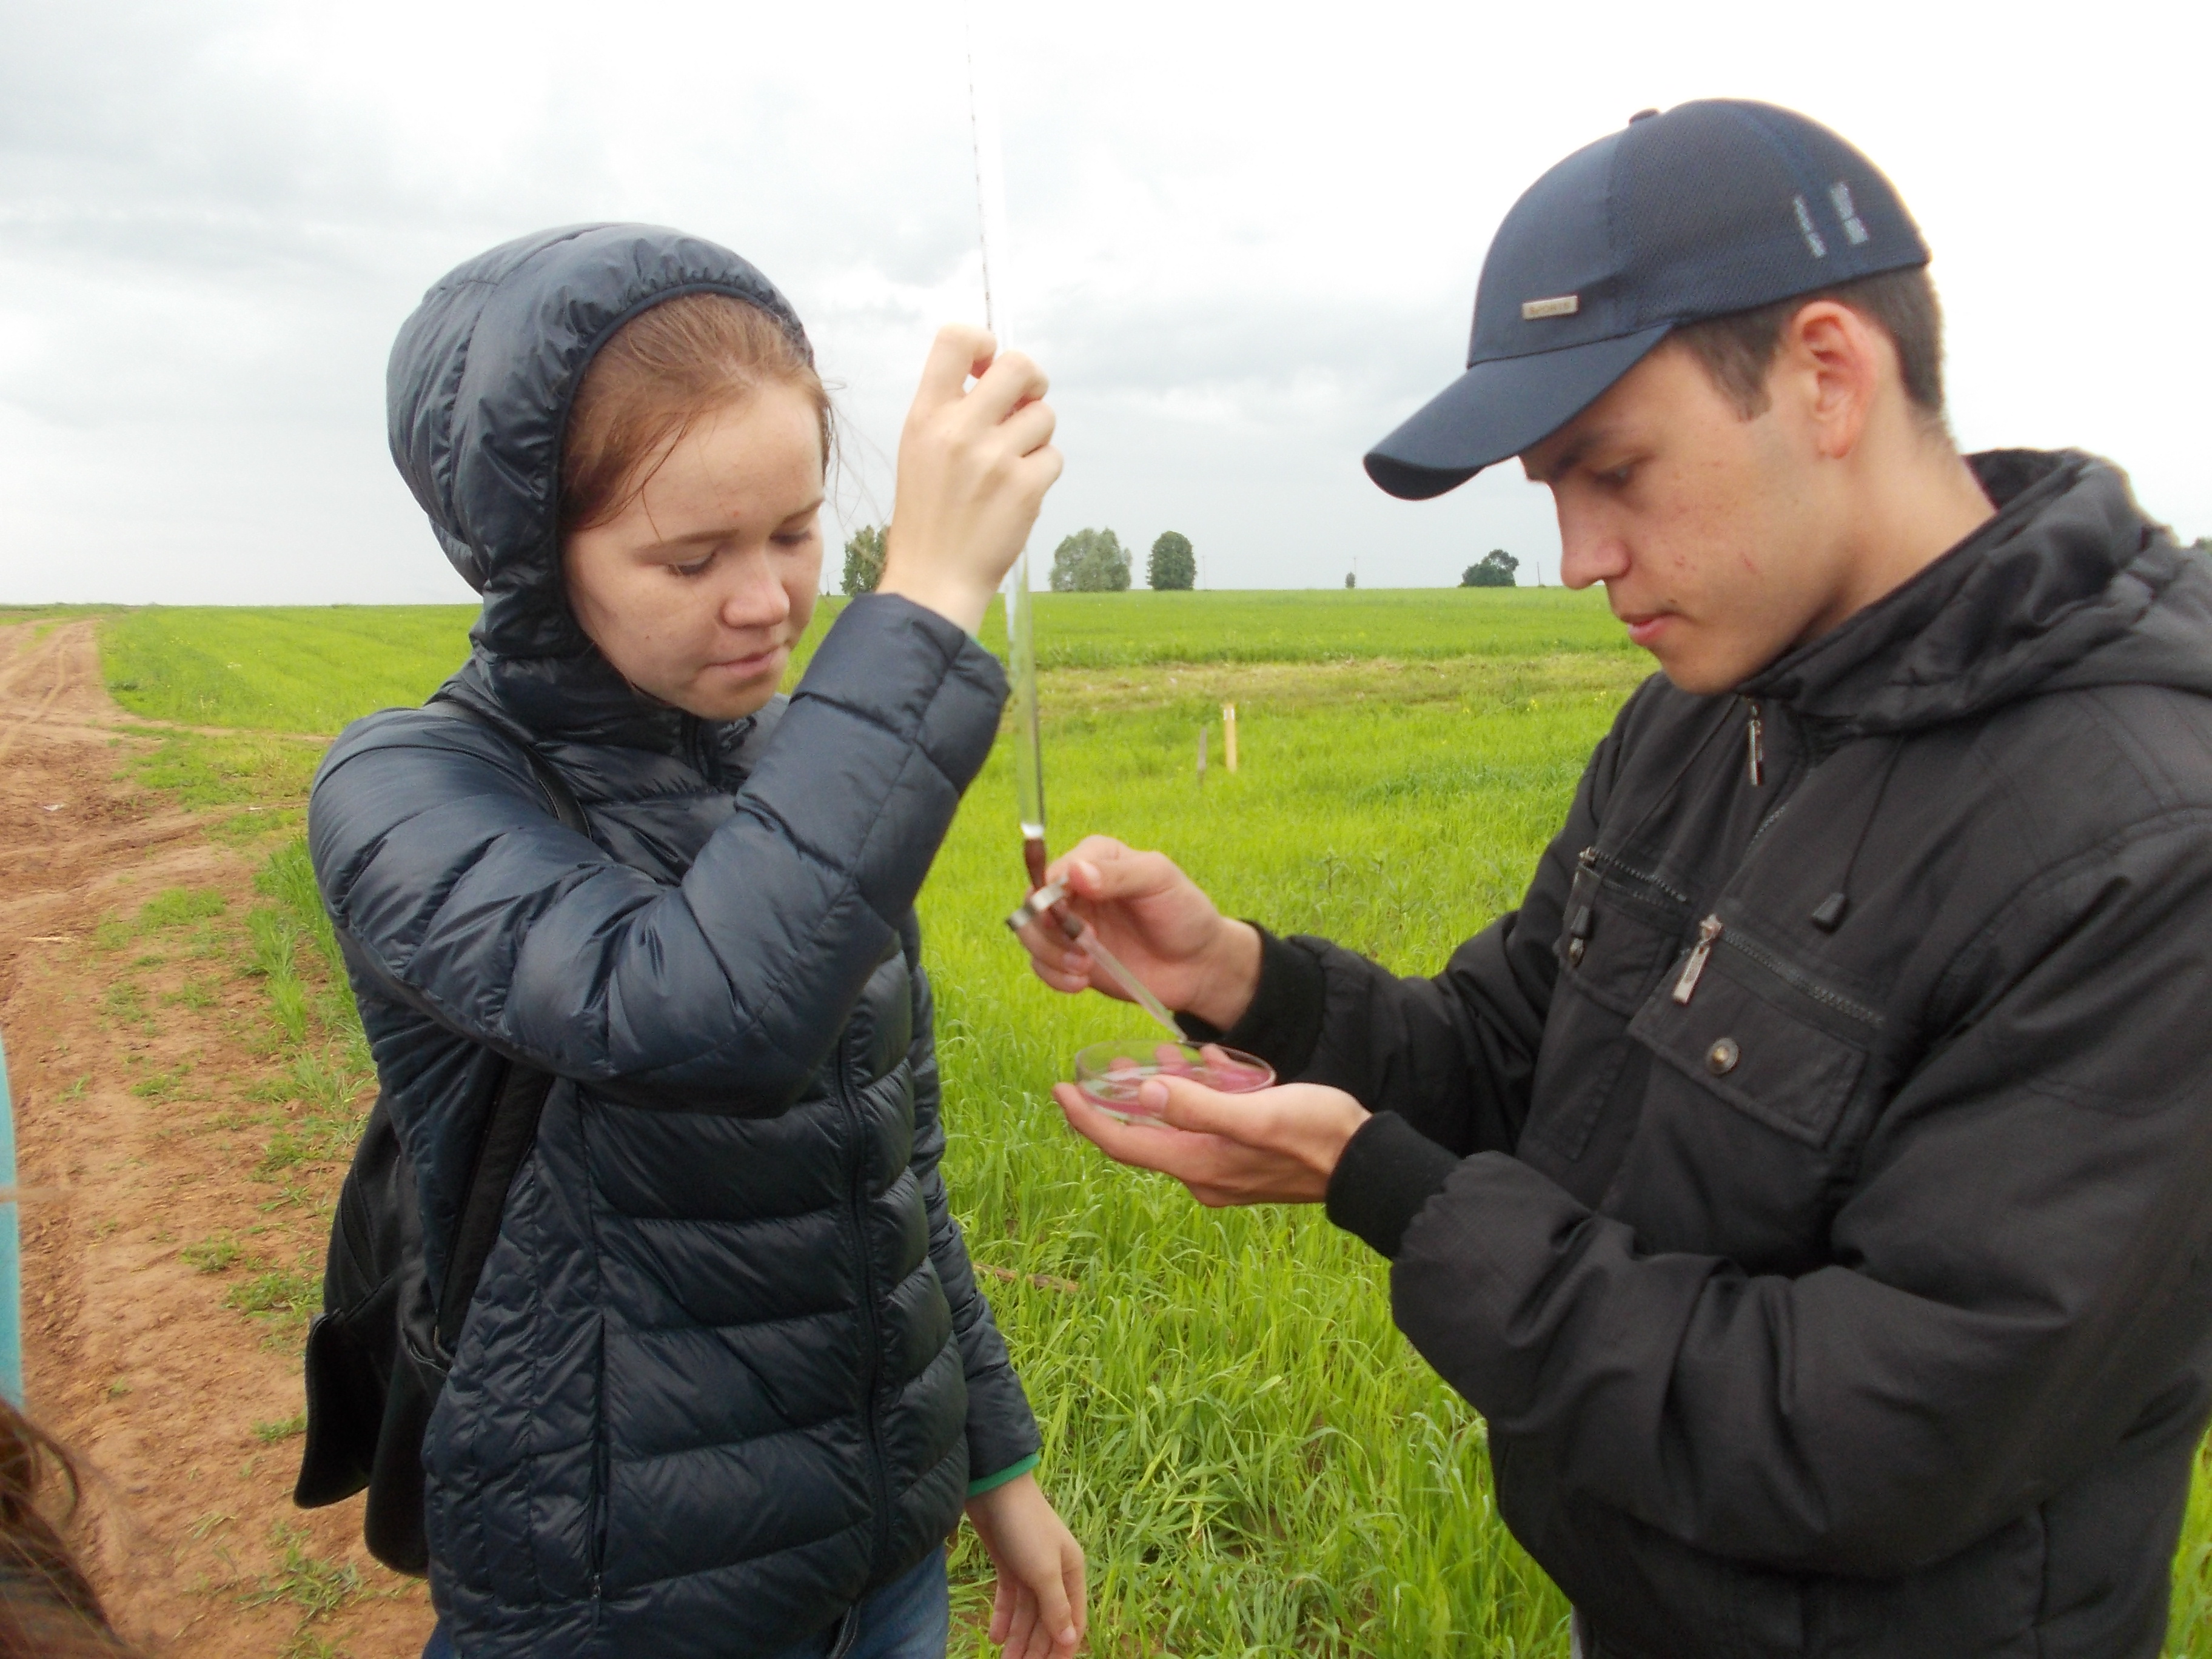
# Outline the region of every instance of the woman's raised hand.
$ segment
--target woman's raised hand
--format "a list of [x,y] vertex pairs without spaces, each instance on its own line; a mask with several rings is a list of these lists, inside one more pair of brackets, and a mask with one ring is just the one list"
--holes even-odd
[[[1209,896],[1163,853],[1135,850],[1108,836],[1086,837],[1050,868],[1049,876],[1066,884],[1074,912],[1096,929],[1104,945],[1169,1006],[1226,1029],[1241,1017],[1256,992],[1261,955],[1259,936],[1250,925],[1224,917]],[[1117,983],[1094,963],[1079,941],[1070,942],[1048,921],[1031,924],[1020,933],[1038,976],[1054,988],[1071,994],[1090,988],[1127,1000]]]
[[950,325],[939,331],[900,440],[895,503],[878,592],[897,593],[976,632],[990,599],[1023,548],[1046,493],[1062,471],[1062,457],[1050,443],[1056,416],[1042,399],[1048,384],[1040,368],[1019,352],[998,355],[992,335],[972,325]]

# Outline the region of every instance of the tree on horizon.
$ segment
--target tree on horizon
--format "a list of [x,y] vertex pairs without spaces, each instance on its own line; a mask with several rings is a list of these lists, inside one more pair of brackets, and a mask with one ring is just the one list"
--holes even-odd
[[875,592],[881,577],[884,556],[885,527],[869,526],[856,531],[845,543],[842,590],[848,597]]
[[1501,549],[1493,549],[1477,562],[1466,568],[1459,585],[1463,587],[1511,587],[1516,586],[1517,558]]
[[1111,529],[1085,528],[1064,538],[1056,550],[1048,582],[1052,592],[1115,592],[1127,590],[1131,586],[1131,559]]
[[1194,548],[1188,538],[1178,532],[1166,531],[1157,538],[1151,549],[1147,574],[1148,584],[1152,589],[1188,591],[1194,588],[1196,568]]

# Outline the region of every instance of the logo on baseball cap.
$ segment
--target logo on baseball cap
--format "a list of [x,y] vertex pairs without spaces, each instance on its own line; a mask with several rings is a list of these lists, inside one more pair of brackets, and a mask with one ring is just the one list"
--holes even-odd
[[1795,112],[1753,101],[1710,100],[1647,112],[1555,165],[1521,197],[1498,228],[1480,274],[1467,372],[1380,442],[1364,459],[1370,477],[1390,495],[1423,500],[1450,490],[1485,467],[1525,450],[1576,416],[1678,325],[1755,307],[1879,272],[1926,264],[1930,255],[1892,185],[1869,161],[1833,132]]

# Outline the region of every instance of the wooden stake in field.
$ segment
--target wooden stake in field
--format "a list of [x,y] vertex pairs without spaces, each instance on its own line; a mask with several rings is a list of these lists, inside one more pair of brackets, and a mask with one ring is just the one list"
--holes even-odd
[[1223,744],[1224,770],[1232,775],[1238,770],[1236,704],[1231,702],[1223,705],[1222,713],[1224,732]]

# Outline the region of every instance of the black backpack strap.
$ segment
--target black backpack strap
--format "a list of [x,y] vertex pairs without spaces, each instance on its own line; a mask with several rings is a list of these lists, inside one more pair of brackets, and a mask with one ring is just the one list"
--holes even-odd
[[[538,1123],[555,1079],[550,1073],[511,1060],[505,1063],[479,1138],[465,1196],[449,1247],[446,1272],[438,1293],[435,1332],[441,1358],[450,1358],[501,1224],[507,1196],[514,1177],[534,1143]],[[578,834],[589,836],[584,811],[565,780],[532,744],[477,710],[452,699],[440,699],[427,706],[436,711],[465,719],[522,744],[525,756],[558,821]]]

